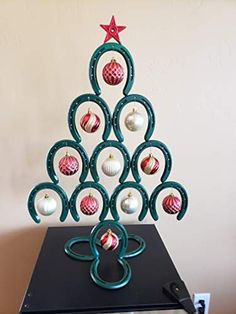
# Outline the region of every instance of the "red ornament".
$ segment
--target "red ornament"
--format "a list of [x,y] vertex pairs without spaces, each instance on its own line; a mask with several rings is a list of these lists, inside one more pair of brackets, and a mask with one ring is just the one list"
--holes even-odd
[[72,156],[67,153],[66,154],[59,162],[59,169],[61,173],[67,176],[69,176],[73,175],[78,171],[79,167],[79,163],[76,157]]
[[107,63],[104,67],[102,72],[103,78],[106,83],[110,85],[117,85],[123,80],[124,76],[124,70],[122,66],[118,63],[117,63],[115,59],[112,59],[110,63]]
[[114,16],[112,16],[111,20],[109,25],[105,25],[101,24],[100,25],[107,33],[106,38],[105,36],[104,44],[112,38],[114,38],[118,43],[122,43],[120,42],[119,33],[120,32],[126,28],[126,26],[117,26],[115,20]]
[[149,175],[153,174],[157,172],[159,168],[159,161],[151,154],[149,154],[149,156],[144,158],[141,163],[141,168],[143,171],[145,173]]
[[82,129],[88,133],[93,133],[99,128],[100,124],[100,119],[97,115],[93,113],[89,110],[88,109],[88,113],[83,116],[80,121],[80,126],[81,124]]
[[102,244],[103,249],[108,250],[114,250],[118,247],[119,243],[119,239],[117,235],[114,233],[113,233],[111,229],[108,229],[106,233],[102,235],[101,239],[100,240],[101,246]]
[[99,207],[99,203],[97,199],[90,193],[89,195],[84,197],[81,201],[80,204],[80,208],[83,214],[88,215],[92,215],[96,213]]
[[170,195],[166,196],[163,200],[162,204],[164,211],[168,213],[169,214],[174,214],[178,213],[181,209],[181,200],[176,196],[172,193]]

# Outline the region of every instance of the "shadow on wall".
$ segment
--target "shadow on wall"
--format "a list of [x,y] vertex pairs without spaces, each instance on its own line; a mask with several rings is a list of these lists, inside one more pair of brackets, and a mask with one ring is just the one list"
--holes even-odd
[[0,264],[2,264],[0,285],[2,285],[1,290],[3,294],[1,295],[0,310],[0,314],[14,314],[18,313],[24,294],[30,280],[39,251],[46,231],[46,227],[31,227],[33,228],[19,229],[1,235],[0,244]]

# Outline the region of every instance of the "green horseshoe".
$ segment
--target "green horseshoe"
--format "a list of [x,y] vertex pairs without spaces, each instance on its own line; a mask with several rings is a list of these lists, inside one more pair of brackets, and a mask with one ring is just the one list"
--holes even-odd
[[110,205],[111,213],[114,219],[114,220],[118,221],[120,218],[118,213],[116,204],[117,202],[117,198],[121,191],[128,188],[133,188],[137,190],[140,194],[142,198],[142,208],[138,218],[140,222],[141,221],[145,218],[148,210],[149,200],[148,195],[145,189],[142,185],[137,183],[138,182],[127,181],[117,186],[114,191],[111,197],[110,201]]
[[108,138],[110,134],[112,126],[111,119],[111,114],[108,106],[104,100],[96,95],[90,94],[85,94],[76,98],[72,103],[69,110],[68,117],[68,123],[70,131],[74,139],[79,143],[81,142],[81,136],[80,136],[76,126],[76,113],[79,106],[84,103],[90,101],[96,103],[101,109],[104,115],[105,122],[104,125],[104,131],[102,137],[105,142]]
[[184,187],[180,184],[176,182],[172,181],[167,181],[169,182],[165,182],[157,186],[153,191],[150,198],[150,212],[154,220],[158,220],[159,218],[156,208],[156,201],[161,191],[167,188],[173,188],[177,190],[180,194],[181,195],[182,203],[181,209],[177,216],[177,220],[181,220],[184,216],[186,212],[188,205],[188,198],[187,193]]
[[127,67],[127,79],[123,90],[123,94],[126,95],[129,93],[132,87],[134,80],[134,63],[131,55],[129,51],[124,46],[117,43],[107,43],[98,47],[91,57],[89,68],[89,76],[91,84],[93,90],[96,95],[100,95],[101,94],[101,90],[98,83],[97,74],[97,68],[98,62],[103,54],[109,51],[115,51],[119,53],[124,57]]
[[131,102],[137,102],[144,106],[146,110],[148,119],[148,125],[147,130],[144,137],[145,141],[148,141],[151,137],[154,131],[155,125],[155,117],[153,109],[151,104],[149,100],[143,96],[136,94],[132,94],[134,95],[129,95],[121,99],[117,104],[114,110],[112,121],[113,126],[115,135],[117,138],[119,142],[123,142],[124,140],[120,127],[120,118],[121,112],[125,106]]
[[81,191],[87,188],[93,188],[97,190],[100,194],[102,196],[103,204],[103,208],[99,218],[100,221],[104,220],[109,210],[109,198],[108,194],[106,190],[101,184],[91,181],[86,181],[88,182],[84,182],[77,186],[73,193],[72,194],[69,203],[70,211],[72,216],[74,220],[78,222],[80,219],[79,215],[76,209],[76,201],[78,196]]
[[119,179],[119,183],[123,183],[127,177],[129,173],[130,165],[130,157],[127,149],[124,145],[117,141],[111,140],[109,140],[105,142],[102,142],[96,146],[95,150],[94,150],[90,160],[90,169],[92,177],[95,182],[99,182],[99,178],[97,170],[97,160],[99,155],[102,150],[108,147],[114,147],[118,149],[122,153],[124,160],[123,172],[122,173]]
[[[95,259],[96,258],[92,255],[85,255],[74,251],[72,247],[76,244],[83,243],[89,243],[90,239],[90,237],[84,236],[80,236],[71,239],[66,242],[64,248],[65,253],[71,257],[71,258],[82,261],[91,261]],[[128,252],[125,253],[124,258],[131,258],[136,256],[140,254],[145,250],[146,246],[144,239],[134,234],[128,234],[128,240],[132,240],[138,243],[138,247],[132,251]],[[100,240],[96,240],[96,245],[101,246]],[[119,235],[119,240],[121,240],[121,238]]]
[[155,147],[161,150],[164,156],[165,160],[165,166],[164,171],[161,177],[161,182],[162,182],[166,181],[171,171],[172,163],[171,155],[166,145],[163,143],[159,141],[155,140],[149,140],[151,141],[144,142],[139,145],[136,149],[133,155],[131,162],[131,170],[134,178],[136,182],[140,182],[141,178],[139,174],[138,161],[139,157],[143,150],[144,150],[149,147]]
[[[84,236],[80,236],[71,239],[66,242],[64,248],[65,253],[74,259],[84,261],[90,261],[94,260],[94,256],[92,255],[86,255],[80,254],[76,252],[72,249],[72,246],[79,243],[89,243],[90,239],[90,237]],[[100,246],[100,242],[98,240],[96,244]]]
[[146,248],[146,244],[143,238],[137,235],[133,234],[128,234],[128,239],[137,242],[139,246],[134,250],[126,253],[124,256],[124,258],[131,258],[137,256],[142,253],[145,249]]
[[62,212],[60,216],[60,220],[61,222],[65,221],[66,218],[68,214],[69,208],[68,204],[69,204],[67,196],[65,192],[60,186],[50,182],[45,182],[39,184],[33,188],[29,195],[28,200],[28,210],[32,218],[36,223],[40,223],[42,221],[41,220],[36,211],[35,206],[35,200],[37,193],[41,191],[42,190],[47,189],[54,190],[59,196],[61,200],[62,204]]
[[122,288],[123,287],[126,285],[127,285],[131,278],[131,268],[127,261],[124,259],[118,258],[117,260],[122,267],[123,269],[123,277],[119,281],[113,282],[108,282],[102,279],[99,274],[98,271],[100,261],[99,259],[95,259],[92,263],[90,269],[90,275],[94,282],[99,286],[105,289],[113,290]]
[[66,147],[70,147],[75,149],[79,154],[81,156],[82,164],[82,172],[80,176],[80,182],[84,182],[88,174],[89,168],[89,159],[86,152],[82,146],[76,142],[71,140],[61,140],[57,142],[56,142],[49,151],[48,153],[46,165],[47,165],[47,171],[49,176],[52,181],[56,184],[59,182],[58,176],[56,174],[54,167],[54,159],[55,155],[59,149]]
[[[102,222],[101,222],[96,226],[93,229],[90,236],[90,245],[92,253],[95,258],[91,265],[90,269],[90,273],[91,277],[96,284],[103,288],[112,290],[121,288],[126,285],[130,281],[131,277],[131,270],[130,266],[126,260],[124,259],[125,255],[128,245],[128,236],[127,232],[124,227],[124,226],[117,222],[112,220],[107,220]],[[121,238],[120,246],[118,254],[118,263],[122,266],[123,270],[123,277],[119,281],[113,282],[108,282],[102,279],[99,274],[98,270],[100,262],[99,256],[99,252],[97,248],[96,242],[98,234],[103,227],[113,227],[119,230]]]

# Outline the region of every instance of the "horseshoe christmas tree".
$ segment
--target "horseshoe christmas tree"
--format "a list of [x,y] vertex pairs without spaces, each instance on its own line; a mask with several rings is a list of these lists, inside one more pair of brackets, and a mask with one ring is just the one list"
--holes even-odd
[[[42,216],[48,216],[54,213],[57,207],[56,201],[49,192],[57,193],[61,201],[61,208],[60,221],[64,222],[69,214],[76,222],[80,222],[80,212],[88,216],[99,212],[99,222],[92,230],[90,234],[71,239],[64,245],[65,254],[79,262],[91,262],[90,271],[91,279],[98,285],[106,289],[118,289],[126,285],[132,278],[129,258],[135,258],[145,250],[145,240],[137,235],[128,233],[124,225],[119,222],[121,211],[128,215],[136,212],[139,207],[139,201],[130,190],[136,190],[140,195],[141,209],[137,219],[141,222],[149,213],[155,222],[159,219],[157,201],[165,193],[162,203],[162,210],[169,215],[176,216],[177,220],[181,220],[186,213],[188,202],[187,194],[183,186],[177,182],[168,180],[172,166],[172,161],[170,153],[166,145],[158,139],[153,138],[155,123],[155,115],[151,102],[145,97],[139,94],[132,94],[131,90],[134,82],[135,74],[134,63],[131,55],[127,48],[121,44],[120,34],[126,27],[117,25],[113,16],[109,25],[100,25],[106,33],[105,42],[96,49],[91,58],[89,66],[89,79],[94,93],[86,93],[77,97],[70,106],[68,116],[68,124],[72,138],[58,141],[50,149],[47,156],[46,167],[50,181],[40,183],[33,188],[28,199],[28,210],[32,218],[36,223],[40,223]],[[125,107],[129,108],[133,103],[144,108],[148,119],[147,128],[144,132],[144,138],[131,155],[124,143],[124,138],[121,128],[121,113]],[[122,66],[118,60],[113,59],[105,65],[102,71],[102,79],[109,85],[112,93],[112,85],[117,85],[124,81],[123,95],[116,105],[112,113],[110,107],[102,97],[102,93],[99,85],[97,68],[100,58],[106,53],[111,51],[115,52],[125,60],[126,67]],[[79,107],[91,101],[95,106],[100,107],[105,121],[102,140],[94,149],[90,157],[81,143],[81,129],[88,133],[96,133],[101,126],[101,117],[90,109],[78,118],[77,111]],[[123,277],[115,282],[106,282],[99,273],[100,256],[101,252],[100,247],[107,251],[117,250],[118,263],[123,267]],[[134,133],[143,128],[145,124],[144,118],[138,109],[131,108],[123,122],[128,131]],[[61,174],[65,176],[78,176],[78,183],[69,197],[66,192],[60,185],[59,178]],[[119,183],[110,195],[100,181],[98,167],[106,176],[119,178]],[[156,173],[164,169],[159,182],[149,194],[141,182],[144,175],[156,180]],[[119,160],[111,153],[98,166],[98,158],[101,152],[106,148],[119,151],[123,158],[123,169]],[[74,251],[72,245],[87,242],[91,250],[91,255],[84,255]],[[162,163],[154,153],[147,154],[140,160],[141,154],[152,148],[158,149],[163,156],[164,167],[160,167]],[[61,158],[58,164],[55,163],[55,156],[60,149],[66,150],[66,154]],[[127,250],[129,241],[137,241],[137,248],[132,251]],[[101,204],[91,191],[96,190],[101,196]],[[86,196],[80,197],[82,191],[86,189],[90,191]],[[110,134],[113,129],[116,140],[110,140]],[[45,195],[39,199],[38,193],[44,191]],[[123,197],[118,205],[118,195]],[[126,180],[130,173],[133,180]],[[87,179],[90,172],[92,180]],[[81,162],[77,159],[79,154]],[[172,193],[167,192],[171,189]]]

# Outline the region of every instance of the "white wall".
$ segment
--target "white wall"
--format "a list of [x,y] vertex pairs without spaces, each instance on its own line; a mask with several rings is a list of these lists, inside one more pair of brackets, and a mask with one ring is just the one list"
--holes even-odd
[[[0,97],[1,111],[0,120],[1,130],[0,135],[2,152],[0,156],[1,174],[0,267],[0,313],[16,314],[29,280],[47,227],[59,224],[56,216],[43,221],[42,225],[35,225],[27,213],[26,203],[28,194],[35,183],[46,181],[45,158],[49,149],[57,140],[70,137],[67,125],[67,113],[71,102],[76,96],[91,91],[88,78],[88,63],[93,52],[103,41],[105,34],[98,24],[109,22],[111,15],[115,14],[118,24],[127,24],[127,29],[121,33],[122,42],[130,51],[134,58],[136,66],[136,78],[133,92],[143,94],[152,101],[157,118],[156,138],[166,143],[171,150],[174,163],[170,179],[178,181],[186,186],[190,199],[189,210],[184,220],[179,222],[163,213],[156,225],[181,275],[192,292],[210,292],[212,296],[210,314],[232,314],[236,312],[235,288],[236,260],[235,244],[236,236],[235,226],[236,214],[234,200],[236,150],[235,146],[236,100],[235,88],[236,78],[236,1],[198,0],[100,1],[64,1],[10,1],[2,0],[0,4]],[[109,89],[102,84],[105,90],[104,98],[108,101],[112,110],[116,102],[121,96],[121,88]],[[127,144],[131,152],[141,142],[142,134],[136,140],[127,133]],[[91,151],[97,137],[87,137],[84,145]],[[70,191],[76,179],[63,180],[62,185]],[[144,183],[150,192],[157,183],[144,178]],[[111,53],[102,58],[102,64],[110,59]],[[95,220],[83,219],[82,223],[93,224]],[[152,223],[149,215],[144,222]],[[70,218],[65,224],[74,224]],[[107,184],[105,177],[101,183]]]

